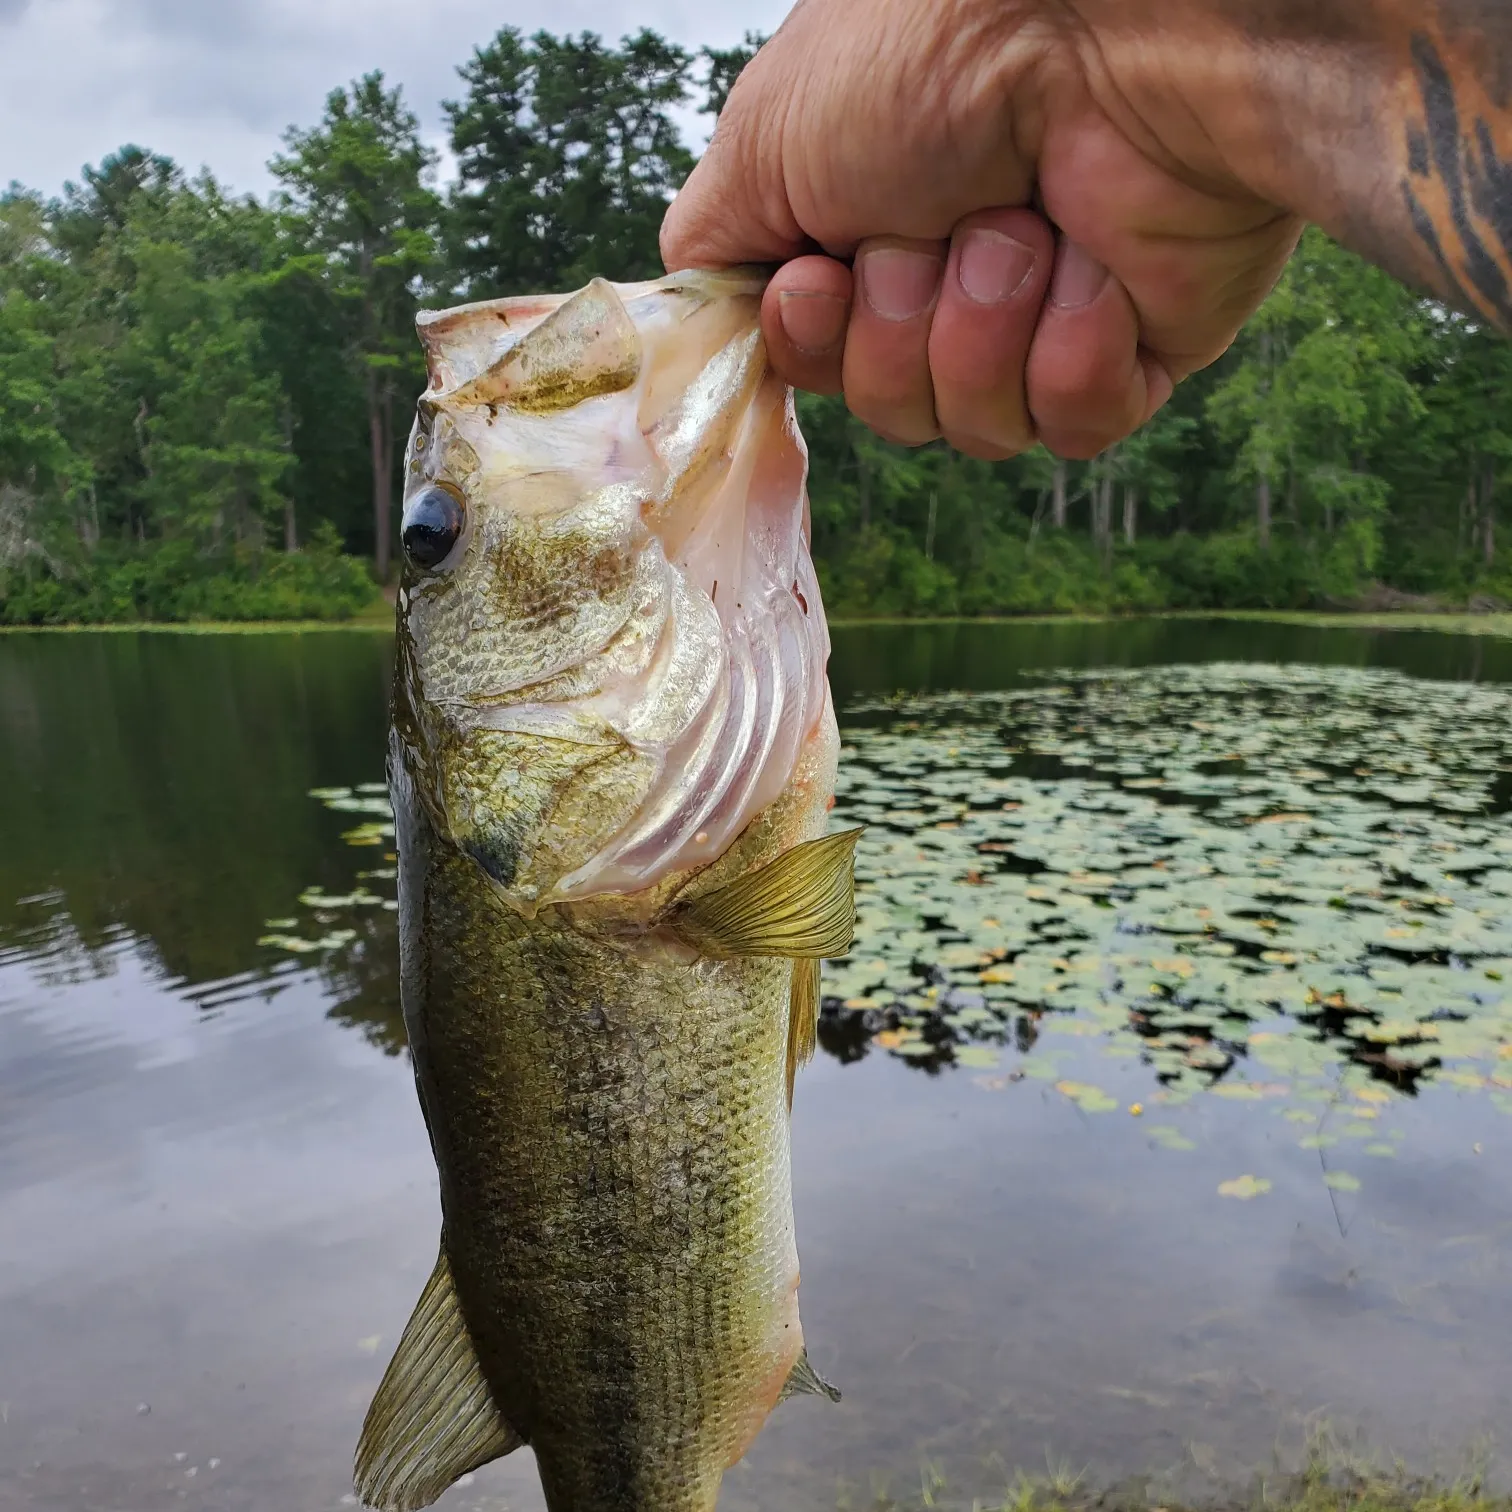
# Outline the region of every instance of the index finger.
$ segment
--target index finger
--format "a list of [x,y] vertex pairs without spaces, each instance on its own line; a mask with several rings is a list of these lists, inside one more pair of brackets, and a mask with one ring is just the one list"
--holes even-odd
[[669,273],[692,267],[725,267],[748,262],[782,262],[802,252],[808,243],[781,183],[770,183],[771,165],[781,154],[757,153],[748,115],[727,105],[713,140],[667,211],[660,233],[661,256]]
[[836,260],[818,255],[796,258],[776,271],[762,301],[762,329],[772,367],[789,385],[815,393],[834,394],[842,390],[842,367],[853,292],[853,275],[849,266]]

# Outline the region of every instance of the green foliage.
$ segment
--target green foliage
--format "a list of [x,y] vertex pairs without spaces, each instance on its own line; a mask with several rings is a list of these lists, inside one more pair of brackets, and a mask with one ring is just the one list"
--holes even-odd
[[287,154],[270,165],[285,189],[279,204],[289,218],[288,235],[301,250],[292,258],[322,289],[356,377],[363,386],[369,445],[373,546],[377,577],[385,581],[389,571],[396,462],[395,408],[425,384],[412,329],[426,279],[435,271],[440,201],[427,184],[436,156],[419,142],[419,121],[377,72],[329,95],[324,116],[317,128],[286,133]]
[[[715,117],[762,38],[692,55],[647,30],[612,44],[593,34],[559,37],[506,27],[460,67],[461,95],[445,107],[459,177],[443,197],[414,113],[376,72],[331,93],[318,123],[287,132],[271,201],[235,196],[140,146],[123,146],[50,201],[17,185],[0,196],[0,620],[198,615],[300,607],[327,584],[337,613],[369,591],[299,543],[337,539],[388,576],[404,426],[425,374],[412,323],[421,306],[657,274],[657,232],[666,205],[694,161],[676,119],[689,103]],[[877,440],[834,399],[799,397],[810,449],[813,547],[831,613],[847,617],[1219,608],[1512,605],[1512,557],[1501,547],[1497,517],[1512,456],[1512,346],[1410,292],[1312,230],[1263,309],[1219,363],[1187,380],[1152,424],[1090,463],[1059,463],[1042,450],[993,466],[933,446],[909,453]]]
[[348,619],[374,603],[377,592],[363,563],[343,553],[333,527],[324,522],[305,549],[295,552],[268,552],[242,547],[210,557],[186,539],[172,539],[150,548],[135,544],[105,543],[81,563],[57,571],[29,570],[26,563],[0,565],[0,624],[25,625],[100,623]]
[[154,412],[142,422],[142,464],[145,474],[138,494],[146,510],[172,534],[185,533],[214,552],[230,539],[239,544],[262,542],[265,521],[283,513],[280,485],[293,460],[278,426],[279,394],[277,378],[259,363],[256,323],[241,312],[236,280],[195,281],[183,246],[157,241],[139,248],[136,302],[140,308],[141,362],[157,395]]
[[703,48],[699,54],[707,66],[704,81],[705,97],[703,112],[717,118],[721,114],[736,80],[768,38],[758,31],[747,30],[741,44],[727,49]]
[[[932,449],[911,455],[877,441],[846,420],[838,401],[805,399],[799,405],[813,454],[814,538],[831,609],[840,615],[981,614],[1171,608],[1292,608],[1338,606],[1416,594],[1446,605],[1511,603],[1512,565],[1496,550],[1496,513],[1512,444],[1503,398],[1512,388],[1512,351],[1502,340],[1416,296],[1311,229],[1277,289],[1225,359],[1187,381],[1154,423],[1089,464],[1059,464],[1040,451],[991,468]],[[1057,476],[1067,502],[1064,528],[1056,526]]]
[[683,50],[645,29],[612,48],[591,32],[559,39],[543,32],[528,38],[508,26],[459,70],[468,90],[462,100],[446,104],[460,180],[449,209],[449,247],[454,275],[472,298],[576,287],[597,276],[628,280],[657,276],[662,271],[656,241],[666,206],[694,163],[670,114],[688,96],[691,59]]
[[0,290],[0,476],[16,485],[44,489],[66,488],[76,469],[76,460],[67,441],[58,428],[51,346],[47,336],[43,309],[21,289]]

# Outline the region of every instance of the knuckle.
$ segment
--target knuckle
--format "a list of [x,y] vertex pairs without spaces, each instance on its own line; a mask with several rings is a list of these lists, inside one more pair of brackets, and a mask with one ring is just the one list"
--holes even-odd
[[1117,406],[1120,388],[1128,386],[1111,378],[1106,366],[1097,361],[1095,355],[1076,352],[1059,356],[1054,362],[1042,362],[1032,365],[1031,380],[1037,407],[1053,410],[1067,410],[1082,413],[1103,411]]
[[852,408],[859,415],[874,415],[882,418],[934,410],[927,391],[914,386],[891,385],[879,386],[871,382],[859,383],[853,378],[848,378],[846,389]]
[[1030,448],[1034,444],[1033,429],[1022,409],[1022,404],[1004,400],[1003,396],[984,396],[984,402],[973,404],[954,402],[940,405],[939,421],[945,435],[957,449],[973,456],[982,455],[984,460],[1004,460]]
[[1082,445],[1096,443],[1092,454],[1112,444],[1137,426],[1141,386],[1124,379],[1111,379],[1107,372],[1078,366],[1036,374],[1031,387],[1031,409],[1041,431],[1079,439]]
[[915,393],[887,396],[869,392],[859,394],[848,386],[846,393],[849,408],[858,420],[880,434],[908,445],[921,445],[940,436],[939,426],[930,400]]
[[979,436],[946,429],[943,437],[955,450],[975,460],[992,463],[1007,461],[1028,449],[1031,442],[1015,442],[985,439]]
[[829,396],[841,393],[843,388],[838,362],[818,360],[772,346],[770,350],[772,367],[781,381],[794,388],[815,394]]
[[1110,433],[1048,429],[1041,433],[1046,446],[1055,456],[1074,461],[1092,461],[1119,438],[1116,434]]
[[892,444],[912,448],[923,446],[939,438],[941,432],[931,417],[916,415],[864,413],[851,404],[851,410],[854,416],[883,440]]

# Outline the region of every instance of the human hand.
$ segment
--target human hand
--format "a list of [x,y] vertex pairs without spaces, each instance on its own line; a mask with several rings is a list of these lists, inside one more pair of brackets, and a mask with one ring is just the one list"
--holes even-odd
[[[1129,18],[1146,7],[1110,0],[1074,5],[1058,0],[804,0],[742,75],[721,117],[714,143],[669,212],[662,235],[668,267],[783,262],[766,294],[762,324],[775,367],[797,387],[844,394],[853,413],[886,438],[917,446],[940,436],[973,457],[1005,459],[1040,440],[1063,457],[1089,458],[1138,427],[1167,400],[1176,381],[1219,357],[1274,283],[1300,234],[1300,219],[1249,186],[1224,157],[1194,101],[1213,98],[1214,63],[1233,54],[1193,21],[1180,47],[1158,46]],[[1182,0],[1161,0],[1162,25],[1173,24]]]

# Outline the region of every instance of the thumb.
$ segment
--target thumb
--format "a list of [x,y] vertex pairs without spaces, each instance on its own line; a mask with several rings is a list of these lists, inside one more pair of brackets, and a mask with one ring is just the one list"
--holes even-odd
[[736,92],[726,107],[713,141],[669,208],[660,233],[661,256],[669,273],[686,268],[716,268],[748,263],[783,262],[804,250],[808,241],[793,212],[783,181],[780,142],[775,134],[751,129]]

